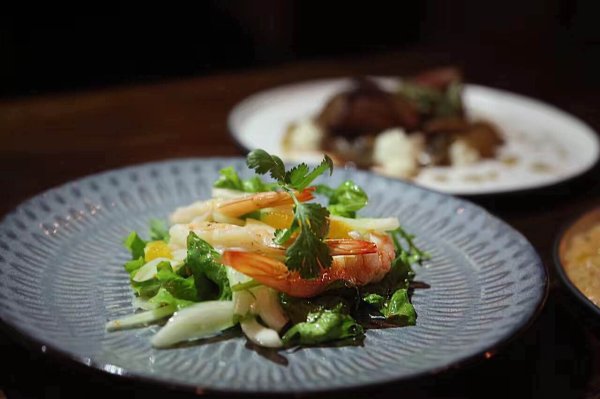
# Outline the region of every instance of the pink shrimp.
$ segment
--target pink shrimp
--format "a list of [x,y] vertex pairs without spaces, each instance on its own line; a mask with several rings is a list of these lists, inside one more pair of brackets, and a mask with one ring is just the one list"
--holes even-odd
[[[263,284],[294,297],[312,297],[324,291],[330,283],[341,280],[355,286],[361,286],[373,282],[379,281],[390,271],[392,260],[396,257],[393,243],[389,236],[385,235],[372,233],[369,237],[376,247],[376,252],[367,253],[358,251],[351,255],[340,255],[335,250],[331,251],[333,259],[330,268],[323,269],[320,275],[313,279],[302,279],[297,271],[290,271],[283,262],[259,254],[237,251],[225,251],[222,256],[223,263],[253,278]],[[347,251],[352,245],[349,241],[357,241],[356,248],[365,245],[359,240],[343,240]]]
[[[293,200],[288,192],[278,191],[273,191],[269,192],[261,192],[253,195],[227,200],[217,203],[214,210],[230,217],[238,217],[264,208],[288,205],[293,205]],[[314,198],[312,194],[316,187],[310,187],[300,192],[294,193],[298,201],[303,202],[308,201]]]

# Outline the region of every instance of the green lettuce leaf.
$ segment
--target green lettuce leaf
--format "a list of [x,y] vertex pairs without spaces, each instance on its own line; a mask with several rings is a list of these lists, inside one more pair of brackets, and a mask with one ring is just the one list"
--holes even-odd
[[170,305],[175,306],[178,310],[193,304],[196,302],[179,298],[173,295],[169,290],[164,287],[161,287],[156,294],[156,295],[149,299],[149,302],[161,306]]
[[241,179],[236,171],[233,167],[228,167],[220,170],[220,177],[214,182],[213,187],[222,188],[252,193],[269,191],[273,191],[278,185],[274,183],[269,183],[265,182],[257,176],[254,176],[248,179]]
[[161,288],[169,292],[174,298],[189,301],[196,301],[200,300],[193,276],[182,276],[174,272],[169,262],[164,261],[157,265],[157,273],[156,277],[162,284]]
[[334,309],[326,309],[315,312],[309,313],[305,322],[298,323],[291,327],[284,335],[281,339],[285,345],[318,345],[327,342],[345,340],[358,341],[364,337],[364,328],[349,315],[341,311],[341,308],[337,307]]
[[126,238],[124,241],[124,246],[130,251],[132,255],[132,259],[137,259],[144,256],[144,249],[146,245],[146,241],[140,238],[136,231],[132,231]]
[[408,289],[402,288],[393,293],[390,299],[383,304],[380,308],[380,313],[388,319],[394,319],[398,324],[415,325],[416,321],[416,313],[414,308],[409,299],[408,293]]
[[145,263],[144,257],[143,256],[136,259],[134,259],[125,263],[124,266],[125,270],[129,273],[130,277],[133,278],[137,272],[139,268],[141,268]]
[[364,190],[351,180],[347,180],[341,184],[335,189],[323,184],[317,186],[317,193],[327,196],[329,200],[328,208],[331,214],[351,218],[356,218],[356,212],[366,206],[368,202],[368,197]]
[[351,297],[357,293],[354,291],[348,292],[346,296],[338,295],[322,295],[311,298],[302,298],[292,297],[285,294],[280,294],[280,301],[283,308],[289,317],[292,324],[297,324],[306,321],[309,314],[319,312],[328,309],[337,309],[341,312],[348,314],[355,308]]
[[187,239],[187,255],[185,263],[185,267],[194,278],[199,300],[224,300],[231,299],[231,290],[225,266],[218,262],[219,255],[210,244],[203,240],[191,231]]
[[169,230],[167,225],[164,221],[157,219],[152,219],[150,222],[150,236],[151,240],[156,241],[164,241],[168,242],[169,238]]

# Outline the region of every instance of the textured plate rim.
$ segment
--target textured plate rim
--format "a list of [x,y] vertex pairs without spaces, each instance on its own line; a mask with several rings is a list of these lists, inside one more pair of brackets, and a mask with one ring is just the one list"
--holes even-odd
[[[415,187],[416,189],[443,196],[451,197],[459,203],[466,204],[500,224],[526,243],[531,252],[533,262],[542,275],[539,297],[531,305],[529,317],[516,324],[495,342],[476,353],[463,356],[446,365],[400,377],[391,377],[371,382],[358,384],[346,387],[312,388],[301,390],[278,391],[258,390],[249,391],[221,389],[190,383],[184,383],[141,374],[108,363],[98,362],[86,357],[74,354],[32,336],[0,315],[0,328],[16,340],[31,348],[37,349],[37,353],[50,356],[86,369],[131,381],[157,385],[171,389],[199,394],[221,394],[275,396],[286,394],[313,394],[350,391],[360,389],[365,389],[388,384],[412,381],[465,367],[480,361],[490,359],[533,325],[544,308],[549,292],[549,277],[547,268],[541,260],[537,252],[524,235],[482,207],[465,199],[420,186],[416,184],[363,171],[363,173],[372,174],[378,178]],[[68,181],[27,198],[1,217],[0,224],[17,211],[37,198],[63,189],[72,184],[79,183],[113,173],[122,173],[132,169],[153,165],[166,164],[183,161],[207,162],[224,161],[241,161],[243,157],[181,157],[141,163],[105,170]]]
[[[505,188],[481,190],[459,190],[439,191],[432,188],[421,186],[411,181],[398,178],[392,180],[399,180],[425,189],[450,195],[467,196],[473,197],[500,194],[521,193],[533,190],[555,186],[580,177],[594,168],[596,164],[600,163],[600,138],[597,132],[590,125],[580,118],[554,105],[538,99],[521,94],[506,90],[483,85],[466,83],[464,88],[487,92],[505,97],[511,97],[532,103],[535,107],[542,107],[563,118],[580,125],[594,134],[588,136],[593,143],[595,155],[593,160],[573,171],[567,175],[543,182],[539,182],[515,188]],[[268,87],[244,97],[233,106],[227,116],[227,129],[229,136],[240,150],[246,153],[253,149],[244,145],[240,137],[241,133],[235,127],[235,120],[242,109],[256,100],[272,92],[287,89],[300,88],[309,85],[316,85],[332,83],[351,79],[350,76],[329,78],[311,79]],[[386,76],[368,76],[373,78],[386,80],[390,79],[403,80],[398,77]],[[376,174],[380,176],[387,177],[387,176]]]

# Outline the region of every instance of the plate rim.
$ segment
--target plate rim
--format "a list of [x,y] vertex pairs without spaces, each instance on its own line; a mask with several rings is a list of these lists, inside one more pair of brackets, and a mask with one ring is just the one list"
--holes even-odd
[[[516,98],[520,101],[532,102],[536,107],[545,108],[555,114],[570,121],[581,125],[590,132],[589,138],[593,143],[594,159],[574,172],[562,177],[558,177],[545,182],[540,182],[517,188],[504,188],[475,191],[463,190],[454,190],[444,191],[418,185],[420,187],[445,194],[457,196],[478,197],[500,194],[506,194],[521,193],[556,186],[577,179],[594,169],[600,162],[600,133],[591,126],[583,119],[552,104],[542,100],[515,92],[495,87],[467,82],[462,85],[467,89],[482,90],[497,95]],[[247,95],[237,102],[230,110],[227,116],[227,133],[238,149],[246,153],[254,149],[247,147],[242,143],[240,132],[236,130],[234,121],[241,109],[261,97],[273,91],[299,88],[309,85],[315,85],[341,82],[351,80],[353,76],[339,76],[326,78],[308,79],[281,84],[265,88]],[[385,75],[365,75],[369,78],[387,80],[393,79],[401,83],[404,78]],[[412,181],[396,178],[392,179],[414,184]]]
[[[408,185],[431,194],[450,197],[462,204],[466,204],[509,229],[527,244],[537,268],[541,273],[540,295],[532,309],[530,316],[514,326],[501,339],[473,354],[462,357],[446,365],[399,377],[393,377],[346,387],[316,388],[282,391],[252,390],[230,390],[170,380],[146,375],[104,362],[95,361],[90,358],[75,354],[48,343],[29,334],[7,319],[0,312],[0,329],[17,342],[22,344],[27,348],[33,348],[36,353],[63,361],[86,370],[117,377],[122,381],[130,381],[157,385],[168,389],[199,394],[250,395],[279,396],[283,394],[320,394],[361,390],[397,383],[405,383],[468,367],[479,362],[492,358],[525,332],[537,321],[545,306],[549,293],[549,274],[548,269],[529,240],[519,231],[481,206],[466,199],[417,185],[413,183],[375,174],[368,171],[360,171],[393,182]],[[17,213],[19,209],[32,202],[37,198],[85,181],[114,173],[124,173],[130,170],[154,165],[184,162],[196,162],[241,161],[244,157],[228,156],[216,156],[212,157],[179,157],[126,165],[85,175],[44,190],[25,199],[0,217],[0,225],[4,224],[10,216]]]

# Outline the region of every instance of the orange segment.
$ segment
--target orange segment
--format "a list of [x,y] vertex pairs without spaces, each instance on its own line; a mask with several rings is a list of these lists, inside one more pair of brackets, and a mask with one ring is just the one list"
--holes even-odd
[[349,237],[348,233],[353,230],[349,225],[339,220],[335,219],[330,219],[329,234],[328,232],[327,238],[336,239],[348,238]]
[[289,228],[292,223],[294,217],[293,210],[291,206],[280,206],[282,207],[269,208],[261,210],[261,215],[260,220],[265,223],[277,229]]
[[144,256],[146,263],[154,259],[162,257],[165,258],[172,258],[172,254],[170,249],[165,241],[152,241],[147,244],[144,250]]

